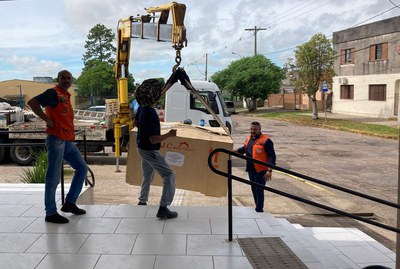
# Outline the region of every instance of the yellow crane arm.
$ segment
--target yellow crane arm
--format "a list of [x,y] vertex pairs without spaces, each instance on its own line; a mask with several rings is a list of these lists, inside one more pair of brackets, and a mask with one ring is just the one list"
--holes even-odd
[[[186,5],[172,2],[169,4],[147,8],[145,9],[148,14],[135,17],[131,17],[119,20],[117,31],[117,44],[116,59],[114,67],[115,76],[117,80],[118,98],[118,108],[117,115],[114,119],[115,155],[118,158],[120,154],[120,140],[122,136],[122,127],[127,126],[128,133],[133,127],[133,119],[129,108],[128,97],[128,77],[129,73],[128,69],[129,65],[131,44],[131,38],[145,38],[154,39],[158,41],[168,41],[172,42],[172,46],[176,51],[175,65],[174,70],[178,67],[181,61],[180,50],[187,45],[186,33],[186,29],[184,25],[184,20],[186,9]],[[172,24],[167,24],[170,12]],[[157,17],[156,13],[161,13]]]

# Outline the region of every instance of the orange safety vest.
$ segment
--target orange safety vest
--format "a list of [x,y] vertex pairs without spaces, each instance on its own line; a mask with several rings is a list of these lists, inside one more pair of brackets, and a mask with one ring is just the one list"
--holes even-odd
[[[260,137],[255,140],[253,145],[252,152],[252,158],[263,162],[269,162],[269,157],[264,148],[266,141],[270,138],[266,135],[261,133]],[[253,163],[256,171],[259,172],[263,171],[268,170],[269,166],[260,165],[262,164]],[[247,147],[249,142],[252,137],[250,134],[245,142],[246,151],[247,151]]]
[[74,126],[73,119],[74,121],[74,116],[73,109],[70,102],[70,96],[71,94],[67,91],[56,85],[53,89],[56,91],[59,102],[57,106],[53,108],[49,106],[46,106],[45,111],[47,116],[54,122],[55,126],[54,128],[46,128],[46,133],[49,135],[53,135],[63,140],[69,141],[73,141],[75,139]]

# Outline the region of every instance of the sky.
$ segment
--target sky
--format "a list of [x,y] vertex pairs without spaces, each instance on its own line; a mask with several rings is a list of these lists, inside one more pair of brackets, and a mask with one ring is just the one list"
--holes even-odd
[[[182,60],[181,65],[192,80],[208,80],[215,72],[225,69],[231,62],[241,58],[254,55],[255,39],[254,32],[245,29],[263,28],[257,34],[257,53],[262,54],[277,65],[282,67],[289,57],[293,57],[296,47],[308,41],[317,33],[323,33],[330,39],[334,32],[400,15],[400,0],[218,0],[182,0],[177,2],[186,4],[185,26],[187,33],[188,44],[181,52]],[[31,80],[35,77],[55,77],[59,70],[67,69],[77,78],[81,73],[83,66],[82,56],[85,52],[84,45],[90,30],[97,24],[101,24],[115,32],[119,18],[147,14],[145,8],[171,3],[159,0],[9,0],[0,0],[0,81],[15,79]],[[175,62],[175,52],[170,43],[151,40],[132,39],[131,53],[129,71],[138,83],[145,79],[162,77],[166,79],[170,76]]]

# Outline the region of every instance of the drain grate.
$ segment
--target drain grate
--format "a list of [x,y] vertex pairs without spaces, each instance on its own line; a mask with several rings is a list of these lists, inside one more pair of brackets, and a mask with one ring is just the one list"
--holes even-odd
[[237,239],[238,242],[245,254],[254,269],[263,269],[267,268],[271,269],[275,268],[280,269],[287,268],[306,269],[308,268],[304,264],[286,244],[278,237],[260,237],[258,238],[243,238]]

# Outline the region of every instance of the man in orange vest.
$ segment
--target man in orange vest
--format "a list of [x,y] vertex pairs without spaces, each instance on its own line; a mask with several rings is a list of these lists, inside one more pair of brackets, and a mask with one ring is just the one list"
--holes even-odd
[[[67,195],[65,204],[62,206],[61,211],[81,215],[86,213],[86,211],[77,207],[76,201],[82,189],[87,172],[87,166],[78,149],[74,142],[75,137],[74,122],[74,115],[70,100],[70,94],[67,90],[71,87],[72,81],[72,74],[66,70],[58,72],[57,80],[58,84],[54,87],[34,97],[27,102],[33,112],[46,122],[46,144],[48,164],[45,179],[45,208],[46,214],[45,221],[53,223],[69,223],[68,219],[58,213],[55,198],[56,190],[61,178],[61,172],[63,160],[65,160],[75,171],[68,194]],[[46,107],[44,113],[41,107]]]
[[[269,163],[275,165],[276,159],[275,151],[272,140],[266,135],[261,133],[261,124],[258,122],[252,122],[250,126],[250,134],[246,140],[244,145],[236,150],[236,153],[243,154],[256,160]],[[248,173],[250,181],[260,184],[265,186],[266,182],[272,180],[272,169],[267,166],[265,166],[248,161],[247,160],[246,169]],[[253,186],[251,188],[256,206],[256,212],[263,212],[264,202],[264,189]]]

